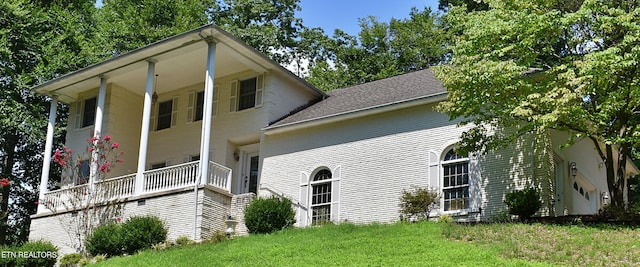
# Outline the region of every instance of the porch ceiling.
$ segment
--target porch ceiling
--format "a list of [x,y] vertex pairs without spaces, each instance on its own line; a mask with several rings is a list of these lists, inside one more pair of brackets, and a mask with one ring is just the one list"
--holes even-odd
[[286,72],[286,77],[323,96],[323,93],[268,58],[213,24],[204,26],[172,37],[85,68],[59,77],[36,86],[31,89],[41,94],[50,96],[57,95],[60,101],[68,103],[73,102],[77,99],[79,94],[99,87],[101,77],[106,76],[111,83],[141,95],[145,92],[147,72],[147,60],[152,59],[156,62],[157,83],[155,89],[159,94],[191,85],[204,82],[205,77],[207,54],[207,45],[206,38],[211,38],[217,42],[216,50],[215,77],[222,77],[234,73],[249,70],[260,72],[271,71]]

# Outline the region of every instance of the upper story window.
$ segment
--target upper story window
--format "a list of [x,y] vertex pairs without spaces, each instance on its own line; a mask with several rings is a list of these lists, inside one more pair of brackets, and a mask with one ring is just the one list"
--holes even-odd
[[159,103],[157,125],[156,130],[166,129],[171,127],[171,121],[173,106],[173,100],[163,102]]
[[[188,94],[187,120],[187,123],[191,123],[197,121],[203,121],[205,98],[205,91],[190,91]],[[212,110],[212,117],[217,116],[218,104],[219,86],[215,84],[213,93]]]
[[97,105],[97,97],[89,98],[76,102],[75,121],[75,128],[78,129],[93,125],[94,125]]
[[255,107],[261,106],[263,101],[264,81],[264,75],[262,74],[252,78],[239,81],[232,81],[231,86],[230,107],[230,111],[239,111]]
[[92,98],[86,99],[84,102],[84,108],[82,112],[83,116],[82,121],[82,127],[93,125],[95,122],[96,106],[97,100],[96,96]]
[[446,153],[444,158],[441,163],[443,170],[443,197],[444,205],[443,207],[444,211],[460,210],[469,208],[469,159],[458,154],[452,148]]
[[322,169],[315,174],[311,183],[312,192],[311,197],[312,225],[323,224],[331,220],[332,185],[332,173],[327,169]]
[[195,113],[193,122],[194,121],[201,121],[203,118],[204,98],[204,91],[200,91],[195,94]]
[[152,120],[155,125],[151,125],[152,129],[157,130],[155,131],[170,128],[176,125],[178,109],[178,97],[176,96],[171,99],[166,101],[160,102],[156,105],[157,107],[153,109],[154,113],[152,116]]

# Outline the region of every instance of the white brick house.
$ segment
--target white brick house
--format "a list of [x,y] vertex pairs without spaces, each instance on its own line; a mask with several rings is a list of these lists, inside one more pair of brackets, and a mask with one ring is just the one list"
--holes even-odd
[[[168,223],[170,240],[183,234],[199,240],[224,227],[226,216],[241,217],[248,193],[284,195],[294,200],[298,214],[297,225],[303,227],[322,219],[359,223],[396,221],[399,217],[398,209],[400,192],[412,186],[431,186],[444,195],[434,215],[448,213],[460,219],[485,219],[504,208],[504,193],[527,186],[535,186],[542,190],[545,206],[542,215],[595,213],[605,200],[606,184],[604,170],[589,142],[583,141],[565,150],[557,150],[552,144],[562,142],[562,133],[524,137],[508,149],[481,156],[461,157],[450,150],[464,130],[445,115],[434,111],[435,104],[446,98],[446,91],[427,69],[378,81],[324,93],[216,26],[207,25],[35,86],[34,91],[53,98],[40,191],[40,207],[32,219],[30,239],[46,238],[69,252],[68,238],[57,216],[71,216],[73,211],[63,209],[63,193],[84,188],[87,184],[70,184],[54,190],[49,187],[53,132],[57,105],[60,101],[70,106],[66,145],[77,151],[85,150],[86,138],[96,135],[110,135],[126,153],[123,164],[114,169],[106,181],[90,180],[89,184],[119,186],[118,197],[126,202],[123,217],[139,214],[156,214]],[[53,212],[42,204],[52,202],[58,211]],[[576,166],[574,177],[569,166]]]

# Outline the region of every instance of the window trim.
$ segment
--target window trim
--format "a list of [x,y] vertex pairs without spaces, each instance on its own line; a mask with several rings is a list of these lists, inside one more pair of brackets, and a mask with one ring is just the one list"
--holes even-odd
[[[320,168],[313,174],[309,182],[309,193],[310,199],[309,203],[310,217],[311,218],[310,225],[320,225],[325,224],[332,221],[332,216],[331,212],[333,203],[333,196],[334,192],[333,188],[334,174],[330,169],[326,168]],[[329,189],[328,196],[325,197],[329,200],[326,202],[318,203],[314,204],[313,201],[315,195],[314,190],[317,187],[324,186],[328,185]],[[314,214],[314,208],[318,207],[327,207],[323,210],[328,210],[328,214],[323,215],[325,221],[318,223],[315,215]],[[315,178],[325,172],[329,172],[329,178],[318,180]]]
[[[177,120],[179,115],[178,111],[179,107],[178,102],[178,96],[173,96],[172,98],[162,101],[157,101],[152,109],[150,127],[152,127],[153,131],[160,131],[173,128],[177,125]],[[159,122],[160,118],[160,105],[171,101],[170,124],[167,128],[158,129]]]
[[[95,125],[95,117],[97,110],[97,96],[88,97],[83,99],[78,100],[75,105],[75,120],[74,129],[78,130],[87,128],[91,127]],[[93,122],[89,124],[85,125],[85,119],[89,117],[87,117],[86,102],[89,100],[95,100],[94,107],[91,113],[93,114]]]
[[[243,112],[249,110],[256,109],[262,107],[264,102],[265,80],[265,74],[259,74],[254,76],[242,79],[243,80],[238,79],[231,81],[230,86],[231,87],[229,99],[230,101],[229,112]],[[255,89],[252,94],[254,97],[254,102],[253,106],[247,107],[240,109],[241,97],[240,93],[241,83],[250,80],[255,80]]]
[[[442,195],[440,202],[441,207],[440,209],[444,214],[451,213],[455,213],[467,211],[470,211],[471,207],[471,201],[472,197],[470,192],[471,188],[470,161],[469,155],[465,157],[460,155],[453,151],[454,147],[449,147],[444,150],[440,159],[439,166],[440,177],[439,181],[441,185],[440,191]],[[460,185],[450,185],[446,187],[444,183],[445,179],[450,177],[445,177],[445,166],[455,165],[459,165],[463,163],[466,164],[467,183]],[[463,189],[465,188],[467,189],[466,204],[464,208],[458,209],[453,209],[445,210],[445,190],[450,190]],[[450,160],[445,160],[445,157],[452,151],[460,157]],[[450,201],[452,200],[465,199],[464,198],[451,198]]]

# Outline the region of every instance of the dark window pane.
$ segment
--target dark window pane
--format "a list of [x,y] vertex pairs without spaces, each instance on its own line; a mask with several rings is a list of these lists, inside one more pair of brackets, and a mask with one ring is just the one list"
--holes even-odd
[[239,102],[238,110],[242,110],[254,107],[255,106],[256,84],[256,78],[240,81]]
[[159,110],[158,115],[157,126],[156,130],[166,129],[171,127],[172,106],[173,102],[172,100],[168,100],[170,101],[161,102],[159,105]]
[[196,93],[196,101],[195,112],[194,121],[198,121],[202,120],[203,116],[204,96],[204,91],[203,91]]
[[96,98],[94,97],[95,98],[86,99],[84,103],[83,117],[82,120],[82,127],[93,125],[95,122],[96,102]]

